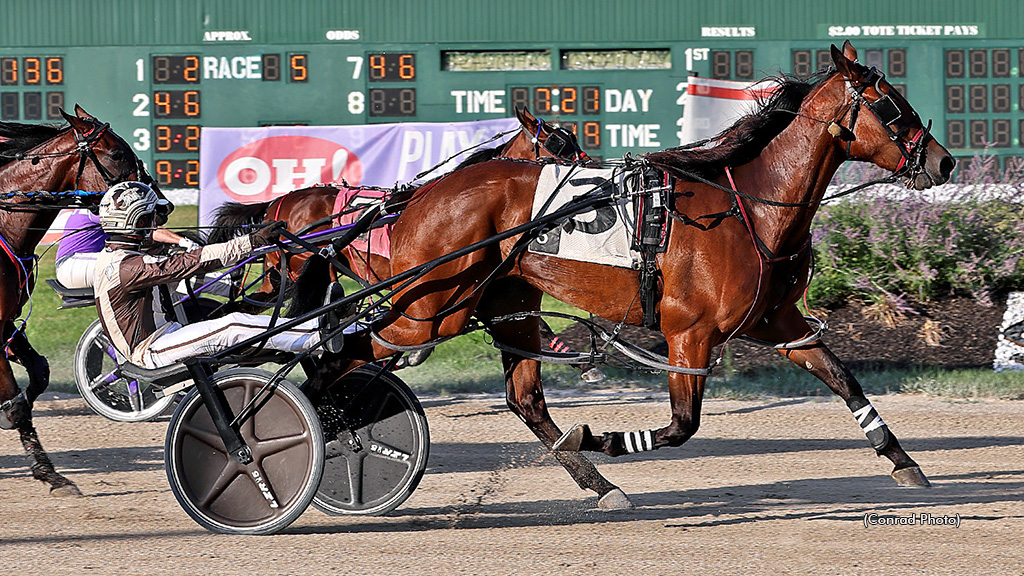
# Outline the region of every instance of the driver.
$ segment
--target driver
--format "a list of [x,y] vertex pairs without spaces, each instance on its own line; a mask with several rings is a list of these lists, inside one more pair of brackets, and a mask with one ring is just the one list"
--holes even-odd
[[[153,288],[234,264],[252,254],[253,250],[271,243],[285,226],[284,222],[275,222],[252,234],[172,256],[156,257],[145,252],[151,240],[156,210],[164,203],[149,186],[139,182],[124,182],[111,187],[100,201],[99,214],[102,230],[111,236],[97,258],[94,286],[99,317],[112,344],[129,362],[151,369],[169,365],[189,357],[211,354],[267,331],[271,317],[238,313],[232,313],[220,318],[184,325],[167,320],[154,299]],[[320,342],[317,318],[270,337],[265,347],[269,349],[292,352],[308,350]]]

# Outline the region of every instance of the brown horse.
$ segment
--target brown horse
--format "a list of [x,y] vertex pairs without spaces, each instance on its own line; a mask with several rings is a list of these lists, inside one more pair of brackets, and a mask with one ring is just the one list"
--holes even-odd
[[[220,207],[207,242],[214,243],[226,241],[245,228],[263,221],[282,220],[288,223],[288,231],[308,233],[326,230],[333,225],[330,217],[335,213],[336,200],[341,189],[332,185],[321,185],[293,191],[272,201],[253,204],[227,203]],[[485,148],[478,151],[461,164],[459,168],[497,157],[525,159],[556,156],[581,161],[588,159],[571,134],[531,115],[526,108],[515,112],[522,126],[518,134],[498,149]],[[344,248],[342,258],[355,273],[370,283],[390,276],[390,265],[387,257],[349,247]],[[252,298],[256,301],[271,301],[281,281],[273,272],[266,275]],[[310,254],[289,254],[287,265],[290,278],[294,280]],[[265,256],[266,268],[278,269],[280,255],[276,252]],[[398,207],[404,202],[400,198],[389,197],[389,204]],[[413,190],[407,196],[415,196],[417,190]]]
[[[860,384],[811,329],[795,305],[810,278],[809,237],[813,216],[835,171],[847,158],[873,162],[918,191],[947,181],[956,161],[931,135],[909,103],[879,73],[856,62],[856,50],[847,42],[841,50],[832,45],[834,68],[805,81],[781,78],[776,93],[755,113],[739,120],[710,146],[697,149],[672,149],[645,155],[639,161],[677,177],[666,202],[672,221],[665,252],[656,255],[655,312],[669,347],[671,419],[656,431],[592,433],[587,426],[578,425],[563,435],[549,415],[541,385],[539,363],[507,349],[502,352],[508,405],[553,452],[580,487],[597,492],[601,508],[629,508],[633,504],[578,451],[599,451],[611,456],[681,445],[698,430],[706,378],[715,346],[741,335],[788,345],[778,351],[819,379],[846,401],[875,450],[893,462],[893,478],[902,485],[927,486],[928,481],[865,397]],[[388,345],[409,346],[462,333],[473,315],[485,320],[512,313],[538,311],[542,292],[609,320],[638,324],[644,319],[638,301],[641,274],[630,269],[560,259],[521,250],[537,233],[508,238],[426,270],[393,298],[391,312],[374,324],[375,338],[366,332],[350,335],[339,355],[329,358],[324,374],[339,375],[357,365],[394,354]],[[529,222],[541,166],[497,159],[450,174],[405,208],[393,229],[391,269],[395,276]],[[537,318],[492,324],[491,333],[497,343],[535,353],[540,349]],[[315,382],[314,390],[332,382]]]
[[[28,387],[21,393],[6,355],[0,355],[0,427],[17,429],[29,459],[33,477],[49,485],[53,495],[80,495],[72,482],[55,471],[39,440],[31,418],[32,403],[49,384],[49,367],[46,359],[35,351],[27,339],[23,326],[19,328],[15,321],[28,301],[35,282],[34,255],[36,247],[58,214],[58,207],[40,205],[23,196],[8,199],[6,195],[0,210],[0,237],[4,249],[0,256],[0,317],[3,321],[3,339],[14,359],[25,367],[29,377]],[[102,192],[114,183],[129,179],[150,180],[141,162],[127,143],[104,124],[76,106],[76,117],[60,111],[68,123],[68,127],[0,123],[0,192],[7,194],[17,191],[32,193],[38,191],[60,192],[82,190]]]

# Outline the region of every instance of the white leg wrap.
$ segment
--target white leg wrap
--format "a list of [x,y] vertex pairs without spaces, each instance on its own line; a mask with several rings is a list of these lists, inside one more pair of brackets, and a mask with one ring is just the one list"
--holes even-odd
[[[854,416],[858,421],[864,432],[867,433],[880,427],[885,425],[884,423],[871,404],[870,403],[854,412]],[[874,418],[871,418],[873,414]]]
[[623,433],[624,445],[627,453],[634,453],[654,450],[654,435],[652,430],[645,430],[633,432]]

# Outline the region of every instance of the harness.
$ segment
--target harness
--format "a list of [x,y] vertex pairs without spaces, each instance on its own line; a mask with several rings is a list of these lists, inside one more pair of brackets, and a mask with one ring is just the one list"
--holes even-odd
[[636,224],[631,248],[640,253],[639,276],[639,296],[643,313],[643,325],[648,328],[656,328],[660,322],[656,311],[657,293],[656,284],[658,273],[657,254],[666,252],[668,241],[671,221],[668,217],[669,196],[674,186],[675,180],[670,174],[645,165],[635,175],[639,180],[639,192],[633,199]]

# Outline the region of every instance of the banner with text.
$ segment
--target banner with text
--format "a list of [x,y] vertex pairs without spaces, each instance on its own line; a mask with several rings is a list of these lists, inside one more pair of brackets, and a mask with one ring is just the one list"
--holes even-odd
[[[515,118],[456,123],[410,123],[346,126],[280,126],[257,128],[203,128],[201,133],[199,215],[200,225],[209,225],[218,206],[229,201],[248,203],[266,202],[292,191],[317,184],[344,181],[351,186],[363,185],[389,187],[413,182],[418,174],[448,159],[447,163],[424,177],[430,179],[451,170],[482,144],[500,133],[514,130],[520,126]],[[509,135],[483,146],[494,147],[514,136]]]

